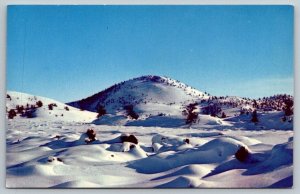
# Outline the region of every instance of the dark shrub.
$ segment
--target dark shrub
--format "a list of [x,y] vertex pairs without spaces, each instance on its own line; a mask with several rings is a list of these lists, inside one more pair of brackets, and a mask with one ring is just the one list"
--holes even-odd
[[37,107],[42,107],[43,105],[42,100],[41,102],[40,100],[36,102]]
[[139,118],[139,116],[134,110],[133,105],[127,105],[123,107],[125,108],[124,109],[127,111],[127,115],[133,119],[135,119],[135,120]]
[[258,122],[259,122],[257,114],[257,112],[255,109],[252,114],[252,117],[251,122],[257,123]]
[[8,113],[8,118],[11,119],[12,119],[17,115],[14,109],[11,109]]
[[223,111],[222,114],[221,118],[226,118],[227,117],[225,113]]
[[130,135],[128,136],[125,135],[121,136],[121,139],[122,143],[126,142],[130,142],[136,144],[138,144],[138,140],[134,135]]
[[186,124],[190,124],[191,125],[192,123],[196,123],[198,119],[198,112],[195,112],[196,108],[197,109],[196,105],[197,107],[198,103],[193,103],[189,104],[186,108],[187,109],[182,112],[184,116],[187,116],[186,120]]
[[97,140],[95,139],[96,135],[96,132],[92,129],[88,129],[86,133],[88,137],[90,143],[91,142]]
[[53,104],[48,104],[48,108],[49,110],[53,110]]
[[22,114],[24,110],[24,106],[22,104],[21,106],[17,105],[16,107],[17,113]]
[[190,141],[187,137],[185,140],[184,138],[184,143],[189,144],[190,142]]
[[104,106],[103,105],[99,105],[97,108],[97,114],[98,112],[97,118],[98,118],[106,114],[106,110]]
[[11,100],[12,100],[10,95],[8,93],[6,97],[7,98]]
[[235,156],[237,159],[238,160],[242,162],[246,162],[249,156],[249,151],[243,146],[241,146],[235,154]]
[[285,113],[286,116],[290,116],[293,115],[293,100],[291,99],[287,99],[284,101],[285,105],[283,109]]

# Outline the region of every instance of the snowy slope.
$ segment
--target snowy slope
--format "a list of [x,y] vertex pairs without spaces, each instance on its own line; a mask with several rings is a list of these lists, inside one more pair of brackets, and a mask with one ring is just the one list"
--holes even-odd
[[124,106],[129,104],[134,105],[137,112],[141,113],[146,112],[149,114],[168,113],[172,115],[179,115],[178,111],[181,106],[200,99],[207,99],[208,95],[193,88],[185,84],[167,77],[155,76],[143,76],[119,83],[105,90],[87,98],[79,101],[69,103],[69,105],[79,108],[96,112],[98,105],[103,105],[109,114],[113,114],[122,111]]
[[[25,107],[23,113],[25,113],[27,106],[29,111],[31,111],[31,117],[38,119],[46,120],[53,121],[51,120],[57,121],[61,120],[66,121],[89,122],[94,121],[92,120],[96,119],[97,114],[93,112],[86,111],[82,111],[78,109],[60,102],[48,98],[37,96],[19,92],[9,91],[7,93],[6,106],[8,111],[12,109],[16,110],[17,106],[21,107],[21,106]],[[28,118],[25,114],[17,114],[16,118]],[[43,105],[41,107],[37,107],[36,102],[41,101]],[[49,110],[48,104],[56,104],[53,106],[53,110]],[[34,108],[31,107],[34,106]]]
[[[182,112],[188,104],[198,102],[202,100],[206,100],[210,97],[208,95],[176,80],[170,78],[158,76],[143,76],[122,82],[111,87],[103,91],[85,99],[79,101],[68,103],[70,105],[79,108],[96,112],[99,105],[103,105],[108,113],[93,122],[95,124],[124,125],[133,126],[150,126],[173,127],[185,126],[186,115],[185,117]],[[134,110],[139,116],[137,120],[129,118],[128,117],[124,108],[127,105],[132,105]],[[212,123],[215,124],[221,124],[220,119],[204,115],[203,114],[202,124]]]

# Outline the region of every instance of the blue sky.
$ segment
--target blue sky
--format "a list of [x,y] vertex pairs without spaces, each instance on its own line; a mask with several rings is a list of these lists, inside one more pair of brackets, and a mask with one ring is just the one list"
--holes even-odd
[[206,91],[213,95],[233,95],[256,98],[281,93],[293,94],[293,7],[289,6],[10,6],[8,10],[7,67],[7,89],[43,96],[66,102],[81,99],[100,91],[118,82],[143,75],[164,75],[181,81],[202,91]]

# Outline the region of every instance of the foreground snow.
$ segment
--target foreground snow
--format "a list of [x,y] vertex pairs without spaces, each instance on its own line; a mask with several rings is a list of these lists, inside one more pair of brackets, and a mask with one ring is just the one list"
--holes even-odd
[[[233,130],[225,127],[222,131],[213,129],[205,130],[197,129],[129,126],[114,126],[98,125],[38,118],[26,119],[19,118],[8,121],[7,140],[7,176],[6,183],[7,187],[94,187],[152,187],[189,187],[212,188],[241,188],[282,187],[291,187],[293,178],[293,131],[267,130]],[[85,143],[85,133],[88,128],[93,128],[97,134],[97,140],[90,144]],[[241,147],[245,147],[250,153],[246,161],[240,162],[234,155]],[[127,142],[121,143],[120,137],[123,133],[135,135],[139,141],[137,145]]]
[[[285,113],[280,109],[265,110],[261,108],[258,112],[258,123],[251,122],[253,116],[248,110],[252,107],[245,108],[251,101],[234,97],[219,98],[217,103],[222,104],[222,110],[228,115],[224,117],[210,115],[206,113],[200,114],[195,122],[187,124],[187,115],[182,114],[190,103],[198,102],[196,109],[206,109],[213,101],[204,101],[211,97],[179,82],[166,78],[154,76],[134,79],[119,84],[84,100],[72,103],[75,108],[52,99],[16,92],[7,92],[7,106],[6,166],[6,186],[12,188],[54,187],[59,188],[93,187],[122,188],[127,187],[142,188],[165,187],[234,188],[291,187],[293,183],[293,116],[285,117]],[[133,118],[123,109],[127,102],[135,105],[134,109],[139,115],[138,119]],[[98,118],[98,113],[94,112],[101,105],[100,101],[104,103],[108,113]],[[93,129],[96,133],[96,137],[90,137],[86,133],[88,129],[94,136]],[[278,104],[283,99],[277,98],[271,103]],[[241,110],[247,111],[241,115]]]

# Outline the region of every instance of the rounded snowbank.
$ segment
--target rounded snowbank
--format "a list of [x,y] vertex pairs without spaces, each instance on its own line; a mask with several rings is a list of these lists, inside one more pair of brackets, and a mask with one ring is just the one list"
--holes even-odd
[[151,174],[160,172],[164,171],[181,166],[191,164],[208,164],[221,162],[225,160],[229,157],[233,157],[235,153],[239,150],[240,147],[244,147],[247,148],[247,146],[241,142],[228,137],[220,137],[222,138],[215,139],[199,147],[194,148],[176,152],[174,151],[166,151],[162,153],[157,154],[146,159],[135,161],[128,165],[128,167],[136,169],[139,172]]

